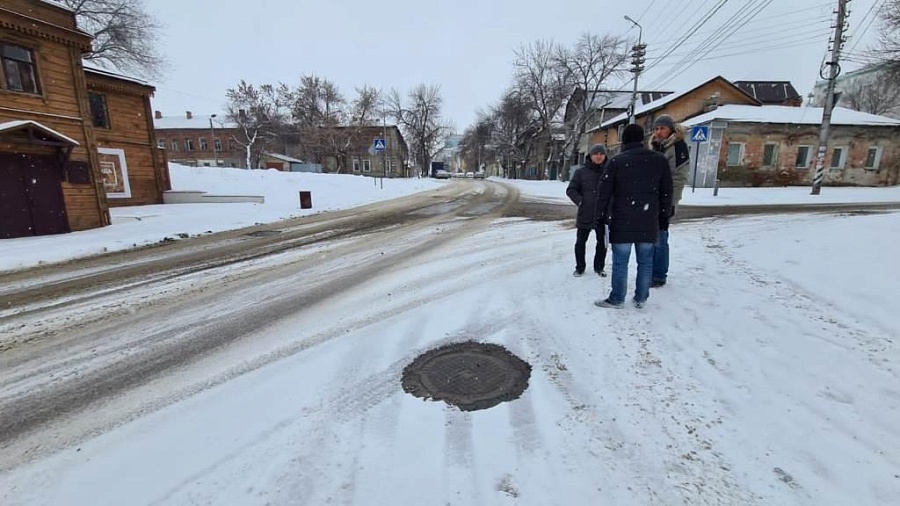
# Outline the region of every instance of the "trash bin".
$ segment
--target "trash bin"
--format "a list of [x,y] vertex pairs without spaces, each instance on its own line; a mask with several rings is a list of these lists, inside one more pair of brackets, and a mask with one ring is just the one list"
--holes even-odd
[[311,193],[310,191],[299,191],[300,207],[302,209],[308,209],[312,208],[312,204]]

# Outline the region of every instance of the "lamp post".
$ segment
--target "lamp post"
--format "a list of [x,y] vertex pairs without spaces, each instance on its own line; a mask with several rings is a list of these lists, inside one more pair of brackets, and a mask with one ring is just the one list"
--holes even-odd
[[211,132],[211,137],[210,142],[212,143],[212,147],[214,154],[214,166],[218,168],[218,162],[217,151],[215,141],[213,118],[217,118],[217,114],[211,114],[209,121]]
[[643,58],[645,46],[642,42],[642,26],[630,17],[625,14],[624,19],[630,22],[639,29],[638,45],[633,46],[633,58],[632,62],[633,66],[631,70],[634,74],[633,89],[629,114],[629,124],[635,123],[636,95],[637,95],[638,79],[640,73],[643,69],[642,65],[644,61]]

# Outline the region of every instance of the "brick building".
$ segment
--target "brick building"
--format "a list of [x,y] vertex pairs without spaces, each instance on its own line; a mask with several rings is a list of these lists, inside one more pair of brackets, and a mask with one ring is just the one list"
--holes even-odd
[[235,141],[234,137],[237,133],[237,125],[228,121],[223,114],[195,115],[190,111],[178,116],[165,116],[159,111],[154,111],[154,120],[158,146],[166,151],[169,161],[190,166],[210,166],[247,168],[245,149]]
[[[810,185],[814,176],[820,128],[823,109],[814,107],[754,106],[726,105],[684,122],[685,126],[705,125],[710,127],[709,142],[701,143],[697,154],[695,143],[691,143],[692,155],[696,162],[698,187],[712,187],[717,177],[724,186]],[[883,186],[900,184],[900,120],[836,107],[833,112],[825,160],[825,185]]]

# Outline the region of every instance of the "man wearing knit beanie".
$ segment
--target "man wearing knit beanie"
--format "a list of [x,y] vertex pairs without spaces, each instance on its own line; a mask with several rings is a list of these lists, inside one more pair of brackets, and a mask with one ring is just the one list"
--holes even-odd
[[590,148],[588,158],[583,166],[577,169],[573,175],[566,190],[566,194],[578,208],[576,219],[576,241],[574,250],[576,263],[573,275],[577,277],[582,275],[586,268],[585,249],[592,230],[595,232],[597,242],[593,260],[593,269],[599,275],[605,277],[606,273],[604,269],[606,254],[606,226],[598,217],[596,202],[597,196],[596,191],[606,163],[606,146],[602,144],[595,144]]
[[608,224],[613,260],[611,290],[607,299],[595,301],[596,306],[610,308],[622,308],[627,294],[628,267],[632,246],[635,250],[638,268],[633,302],[637,308],[643,307],[648,298],[652,275],[654,246],[663,223],[668,217],[672,194],[672,179],[668,164],[664,156],[644,146],[644,130],[640,125],[630,124],[623,131],[621,152],[608,162],[600,183],[597,209],[608,215],[605,220]]
[[[685,129],[675,124],[671,116],[664,114],[655,119],[653,126],[654,131],[651,141],[651,148],[661,153],[666,157],[673,179],[673,186],[672,207],[669,214],[674,215],[676,207],[681,200],[683,189],[688,179],[689,167],[689,151],[685,140]],[[667,220],[664,228],[660,229],[659,237],[654,249],[654,263],[651,287],[660,287],[666,285],[669,266],[669,233]]]

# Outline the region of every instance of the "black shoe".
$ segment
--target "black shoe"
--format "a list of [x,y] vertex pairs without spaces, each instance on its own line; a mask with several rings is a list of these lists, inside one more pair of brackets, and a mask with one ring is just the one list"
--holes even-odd
[[603,270],[595,270],[596,273],[601,277],[607,277],[607,273]]
[[576,269],[573,273],[573,276],[578,277],[582,276],[584,272],[584,271]]
[[651,288],[657,288],[666,285],[666,281],[656,280],[652,280],[651,284]]
[[639,309],[644,307],[646,301],[643,301],[633,300],[633,303],[635,307]]

